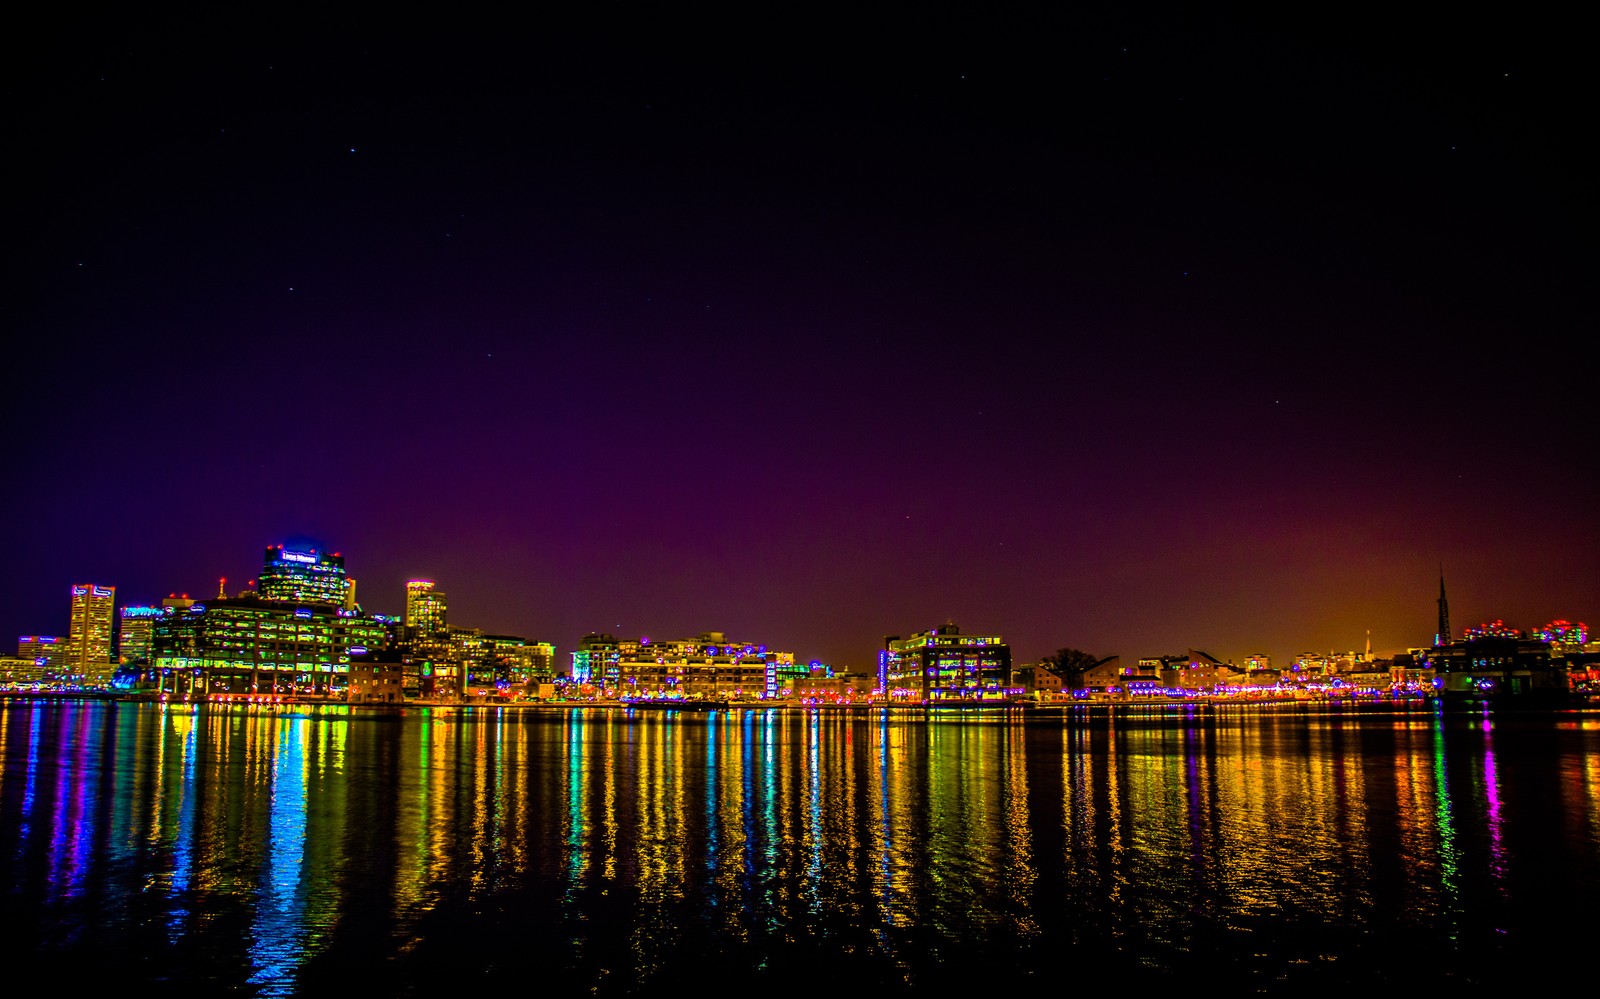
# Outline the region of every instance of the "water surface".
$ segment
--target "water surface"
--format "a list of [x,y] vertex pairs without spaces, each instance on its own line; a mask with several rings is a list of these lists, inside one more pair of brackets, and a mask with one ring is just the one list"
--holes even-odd
[[685,988],[750,989],[753,996],[818,992],[944,994],[956,988],[1206,987],[1290,995],[1433,986],[1472,991],[1536,984],[1588,969],[1583,947],[1600,893],[1600,712],[1436,713],[1432,708],[1178,705],[1052,715],[1008,713],[900,715],[759,709],[701,714],[591,710],[305,708],[9,701],[0,705],[0,934],[13,959],[58,970],[65,980],[229,995],[422,994],[445,988],[522,987],[563,995],[665,994]]

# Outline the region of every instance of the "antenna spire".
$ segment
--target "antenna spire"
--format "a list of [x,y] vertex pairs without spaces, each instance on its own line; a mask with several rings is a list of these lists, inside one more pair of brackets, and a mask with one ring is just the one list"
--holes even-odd
[[1448,644],[1451,640],[1447,598],[1445,588],[1445,584],[1441,562],[1440,573],[1440,588],[1438,600],[1438,631],[1435,642],[1436,646]]

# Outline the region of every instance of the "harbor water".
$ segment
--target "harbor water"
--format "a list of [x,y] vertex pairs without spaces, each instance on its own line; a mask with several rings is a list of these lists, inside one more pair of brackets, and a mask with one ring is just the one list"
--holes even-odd
[[768,709],[679,712],[597,709],[201,705],[16,699],[0,702],[0,938],[13,964],[59,982],[204,995],[434,994],[443,989],[509,989],[548,995],[667,995],[698,988],[752,995],[943,995],[973,989],[1199,988],[1290,995],[1441,987],[1483,993],[1555,983],[1588,971],[1587,943],[1600,902],[1600,709],[1445,709],[1429,704],[1183,704],[976,712]]

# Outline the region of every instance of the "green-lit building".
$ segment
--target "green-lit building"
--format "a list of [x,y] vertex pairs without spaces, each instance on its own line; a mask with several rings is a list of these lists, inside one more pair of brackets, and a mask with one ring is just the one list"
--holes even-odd
[[391,638],[386,622],[330,603],[291,603],[252,596],[168,604],[152,625],[150,661],[156,683],[164,690],[215,695],[308,694],[342,697],[348,683],[351,653],[386,647]]
[[1010,649],[999,635],[963,635],[954,622],[906,637],[887,636],[879,661],[879,689],[892,700],[920,700],[924,701],[1001,699],[1022,692],[1013,683]]

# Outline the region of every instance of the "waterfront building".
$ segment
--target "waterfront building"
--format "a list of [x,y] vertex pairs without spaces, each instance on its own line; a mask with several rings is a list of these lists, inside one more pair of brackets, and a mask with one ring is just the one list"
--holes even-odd
[[117,661],[121,664],[132,664],[148,660],[154,620],[162,614],[161,607],[149,606],[124,606],[121,610],[117,649]]
[[350,662],[347,701],[352,704],[401,704],[407,700],[406,691],[407,664],[402,653],[395,649],[370,649],[350,655]]
[[56,680],[56,673],[48,667],[40,659],[19,655],[17,656],[0,656],[0,690],[12,691],[25,690],[35,690],[54,685]]
[[1081,668],[1061,672],[1063,696],[1097,699],[1126,699],[1133,696],[1144,696],[1155,692],[1160,686],[1159,672],[1142,661],[1133,666],[1123,666],[1119,656],[1113,655],[1101,659]]
[[[592,687],[598,690],[615,690],[619,676],[618,666],[624,643],[609,634],[592,633],[582,637],[572,655],[571,683],[579,687]],[[633,647],[630,651],[637,648],[637,643],[626,643]]]
[[1299,654],[1292,663],[1291,670],[1304,680],[1329,680],[1343,675],[1369,671],[1365,667],[1369,660],[1369,655],[1352,651],[1340,652],[1331,651],[1326,654],[1307,652]]
[[1010,649],[1001,636],[988,634],[964,635],[953,621],[906,637],[887,636],[879,659],[878,686],[890,699],[933,701],[956,699],[997,699],[1020,694],[1022,690],[1013,683]]
[[59,636],[32,635],[34,636],[20,636],[18,640],[18,657],[36,662],[54,677],[60,674],[68,667],[67,642]]
[[1440,694],[1449,697],[1495,697],[1565,693],[1568,683],[1566,672],[1552,659],[1550,642],[1528,637],[1497,623],[1464,630],[1462,639],[1422,650],[1419,665],[1433,672],[1435,685]]
[[1389,673],[1392,688],[1409,692],[1430,691],[1434,689],[1433,681],[1435,675],[1431,667],[1426,664],[1426,649],[1412,648],[1397,654],[1389,662]]
[[542,684],[553,684],[555,646],[516,635],[487,634],[481,629],[448,624],[446,596],[431,579],[413,579],[406,583],[404,624],[396,630],[396,643],[407,665],[405,687],[408,695],[433,700],[517,699],[534,696]]
[[1388,692],[1394,689],[1392,661],[1375,659],[1349,671],[1341,673],[1331,681],[1331,687],[1336,690],[1353,690],[1373,693]]
[[723,632],[703,632],[693,638],[654,642],[648,637],[614,642],[614,649],[604,649],[605,642],[593,643],[587,651],[608,653],[601,680],[594,680],[594,660],[590,659],[590,682],[612,696],[699,699],[758,699],[778,696],[780,669],[791,671],[794,666],[794,653],[773,651],[763,644],[728,640]]
[[70,587],[71,611],[68,636],[67,671],[76,682],[88,686],[103,687],[109,685],[114,668],[112,656],[115,613],[115,587],[92,584],[77,584]]
[[[1204,651],[1189,649],[1186,656],[1170,656],[1158,657],[1159,666],[1156,674],[1164,688],[1198,693],[1214,691],[1219,687],[1228,685],[1241,678],[1242,674],[1229,663],[1224,663]],[[1141,664],[1150,661],[1142,659]]]
[[1014,672],[1014,682],[1026,692],[1033,694],[1040,700],[1056,700],[1066,696],[1070,696],[1071,688],[1062,673],[1043,663],[1018,666]]
[[494,663],[494,680],[497,688],[504,694],[513,698],[532,696],[538,684],[554,682],[554,644],[510,635],[487,635],[482,636],[483,656]]
[[355,610],[355,581],[347,576],[344,558],[338,553],[320,552],[314,549],[296,550],[277,545],[265,549],[262,572],[258,578],[257,595],[262,599],[294,603],[328,604],[348,610]]
[[780,698],[798,696],[797,688],[819,674],[824,677],[831,677],[835,672],[833,668],[816,660],[806,663],[794,663],[791,656],[790,661],[777,664],[773,670],[774,681],[769,696]]
[[389,634],[385,624],[355,610],[328,603],[292,603],[253,596],[199,602],[184,598],[167,600],[152,627],[151,663],[162,687],[213,694],[311,694],[321,696],[343,696],[347,685],[351,655],[385,646]]
[[822,703],[842,703],[865,702],[870,700],[876,687],[876,675],[863,672],[835,671],[819,668],[809,671],[807,675],[792,681],[791,696],[807,701]]

